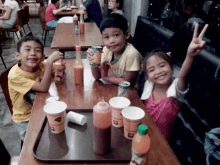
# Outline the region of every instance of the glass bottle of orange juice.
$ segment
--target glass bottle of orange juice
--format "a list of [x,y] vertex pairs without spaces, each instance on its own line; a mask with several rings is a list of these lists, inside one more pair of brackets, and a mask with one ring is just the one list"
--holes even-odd
[[63,59],[58,59],[60,60],[55,61],[53,65],[55,74],[54,81],[57,83],[63,83],[64,82],[64,78],[65,66],[63,62]]
[[134,165],[141,164],[144,158],[144,157],[147,153],[150,148],[150,138],[147,133],[148,131],[148,127],[146,125],[140,124],[142,125],[139,125],[137,133],[134,136],[132,142],[132,158],[130,162],[130,165]]
[[84,13],[82,11],[80,14],[80,21],[79,25],[80,29],[80,34],[83,34],[85,31],[84,22],[83,17]]

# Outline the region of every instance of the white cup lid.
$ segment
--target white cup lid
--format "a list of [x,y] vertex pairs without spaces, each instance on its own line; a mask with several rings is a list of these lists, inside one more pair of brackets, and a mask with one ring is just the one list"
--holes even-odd
[[122,110],[122,113],[123,117],[127,118],[125,119],[134,120],[139,120],[144,118],[145,114],[145,113],[141,108],[133,106],[129,106],[131,107],[127,107]]
[[110,99],[109,102],[110,105],[115,108],[124,108],[129,106],[131,102],[130,101],[130,100],[124,97],[114,97]]
[[65,111],[67,107],[66,103],[65,103],[61,101],[54,101],[56,102],[48,103],[46,104],[43,109],[44,109],[44,112],[48,114],[53,114],[51,115],[55,114],[58,114],[64,111],[64,109]]

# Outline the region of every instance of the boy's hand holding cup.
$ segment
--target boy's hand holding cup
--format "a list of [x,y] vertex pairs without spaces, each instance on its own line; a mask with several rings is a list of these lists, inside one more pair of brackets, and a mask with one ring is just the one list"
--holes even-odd
[[48,64],[48,62],[52,64],[54,62],[60,59],[63,59],[63,53],[62,53],[58,51],[55,51],[48,57],[47,62]]
[[87,50],[87,59],[88,61],[92,61],[93,59],[92,55],[94,50],[90,48]]

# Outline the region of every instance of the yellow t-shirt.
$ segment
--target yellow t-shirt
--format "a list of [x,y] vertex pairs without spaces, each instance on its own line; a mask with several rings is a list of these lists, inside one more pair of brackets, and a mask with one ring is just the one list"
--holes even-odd
[[11,68],[11,69],[8,76],[8,84],[9,92],[13,107],[13,113],[12,120],[17,123],[29,121],[32,107],[36,92],[31,90],[32,87],[37,80],[38,82],[42,79],[44,72],[45,68],[45,64],[41,62],[37,71],[33,73],[27,72],[19,68],[19,64],[17,64]]
[[[139,71],[140,69],[140,65],[142,57],[141,56],[139,52],[134,48],[132,44],[127,43],[127,46],[121,56],[119,60],[115,59],[111,64],[111,68],[113,72],[113,74],[117,77],[122,78],[120,77],[125,77],[126,74],[125,71]],[[101,58],[101,63],[107,60],[110,64],[113,54],[106,46],[105,48],[104,46],[103,51]]]

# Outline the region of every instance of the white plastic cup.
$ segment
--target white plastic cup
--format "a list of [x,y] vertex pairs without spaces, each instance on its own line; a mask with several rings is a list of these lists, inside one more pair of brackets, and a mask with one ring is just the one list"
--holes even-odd
[[112,108],[112,125],[119,128],[119,127],[123,127],[123,117],[121,113],[123,109],[129,106],[131,102],[130,101],[130,100],[124,97],[114,97],[109,100],[109,103]]
[[144,118],[145,114],[144,110],[141,109],[141,108],[133,106],[129,106],[131,107],[127,107],[122,110],[123,119],[124,129],[124,134],[125,138],[130,139],[128,140],[132,140],[132,139],[134,135],[137,131],[138,130],[138,126],[140,125],[143,118]]
[[61,101],[54,101],[56,102],[48,103],[44,106],[44,112],[46,113],[49,125],[52,133],[58,134],[59,133],[63,132],[65,128],[65,118],[66,110],[67,106],[66,103],[65,103]]
[[78,113],[73,112],[69,112],[67,115],[67,120],[74,123],[78,124],[82,126],[87,122],[87,120],[86,116],[83,115]]

